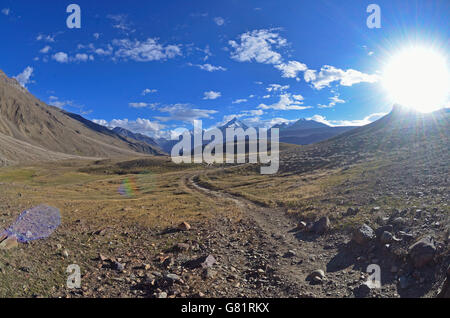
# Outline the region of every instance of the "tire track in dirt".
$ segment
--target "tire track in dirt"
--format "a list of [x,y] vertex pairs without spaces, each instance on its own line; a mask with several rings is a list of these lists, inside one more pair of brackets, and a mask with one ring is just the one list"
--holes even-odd
[[[186,186],[191,189],[210,198],[213,197],[221,201],[232,202],[240,209],[243,215],[250,223],[254,224],[254,228],[264,243],[257,247],[253,246],[248,248],[257,248],[263,259],[267,261],[276,274],[274,281],[269,281],[268,284],[275,284],[278,294],[272,295],[275,297],[309,297],[326,296],[321,285],[310,285],[306,278],[313,271],[317,269],[321,269],[325,270],[328,257],[314,257],[323,251],[323,242],[302,240],[297,239],[294,230],[296,225],[292,219],[286,215],[284,211],[280,209],[262,207],[244,198],[233,195],[224,191],[210,189],[199,184],[197,181],[200,173],[196,173],[185,177]],[[289,251],[294,251],[295,255],[289,256]],[[331,255],[331,250],[326,252]]]

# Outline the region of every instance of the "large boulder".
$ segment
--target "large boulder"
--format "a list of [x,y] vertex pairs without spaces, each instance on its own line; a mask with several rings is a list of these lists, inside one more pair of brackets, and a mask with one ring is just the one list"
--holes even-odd
[[420,240],[409,247],[409,255],[413,263],[416,268],[421,268],[433,261],[436,251],[435,240],[430,236],[426,236]]
[[369,225],[363,224],[362,226],[357,229],[353,232],[353,241],[360,245],[364,245],[370,242],[374,239],[375,239],[375,234],[373,230]]

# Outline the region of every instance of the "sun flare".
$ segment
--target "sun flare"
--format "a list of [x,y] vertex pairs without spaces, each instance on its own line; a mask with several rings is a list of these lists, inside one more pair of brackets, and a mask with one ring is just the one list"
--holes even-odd
[[382,83],[393,103],[397,103],[424,113],[431,112],[444,107],[447,102],[450,95],[450,75],[447,62],[445,57],[437,51],[430,48],[416,46],[406,48],[391,57],[384,69]]

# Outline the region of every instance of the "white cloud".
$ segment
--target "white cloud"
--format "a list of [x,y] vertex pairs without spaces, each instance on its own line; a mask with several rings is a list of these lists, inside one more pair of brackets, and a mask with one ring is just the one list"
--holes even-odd
[[175,105],[170,105],[159,108],[158,111],[171,115],[164,117],[160,116],[154,117],[157,119],[164,122],[174,120],[178,120],[183,121],[190,122],[195,119],[204,118],[211,118],[211,115],[217,113],[217,110],[198,109],[192,108],[187,104],[173,104]]
[[59,52],[51,56],[53,57],[51,58],[60,63],[68,63],[69,59],[68,54],[64,52]]
[[102,126],[106,126],[106,127],[108,126],[108,122],[106,120],[102,119],[94,119],[91,121],[97,124]]
[[289,89],[291,87],[288,85],[284,85],[284,86],[277,84],[271,84],[265,89],[269,92],[273,92],[282,91]]
[[39,52],[44,54],[48,53],[51,49],[51,47],[47,45],[48,46],[46,46],[39,51]]
[[67,53],[63,52],[59,52],[53,55],[52,54],[52,59],[60,63],[79,62],[83,62],[92,61],[94,60],[94,56],[83,53],[78,53],[74,55],[76,56],[70,57]]
[[180,45],[170,45],[164,46],[158,43],[158,39],[154,38],[149,38],[142,42],[137,40],[121,39],[117,39],[113,40],[113,46],[117,47],[115,54],[115,58],[120,59],[137,61],[138,62],[144,62],[170,59],[182,54],[181,53]]
[[248,62],[255,61],[259,63],[272,64],[279,64],[282,62],[282,58],[280,54],[273,50],[273,47],[282,47],[287,45],[287,41],[280,36],[274,29],[259,29],[239,35],[240,44],[232,39],[227,43],[234,49],[231,54],[231,58],[240,62]]
[[59,98],[55,96],[51,96],[50,95],[48,104],[62,109],[63,108],[66,106],[73,106],[73,101],[67,100],[68,101],[63,101],[59,100]]
[[287,78],[297,78],[298,73],[301,72],[305,71],[308,69],[306,65],[297,61],[290,61],[288,62],[273,66],[278,69],[282,72],[282,77]]
[[74,58],[71,59],[74,61],[79,61],[84,62],[88,61],[89,57],[87,54],[83,53],[82,54],[78,53],[79,54],[76,54]]
[[159,105],[158,103],[154,103],[136,102],[133,102],[129,103],[129,106],[133,108],[152,108],[152,109]]
[[292,95],[293,98],[298,101],[303,101],[304,99],[304,97],[302,95],[298,94],[296,95]]
[[266,99],[267,99],[271,97],[271,95],[265,95],[261,98]]
[[204,91],[204,95],[203,99],[206,100],[213,100],[218,98],[221,97],[221,92],[209,91],[205,92]]
[[225,23],[225,22],[224,18],[220,17],[216,17],[213,19],[215,23],[219,26],[223,26]]
[[220,71],[226,71],[227,69],[221,66],[215,66],[208,63],[204,64],[193,64],[189,63],[190,66],[195,66],[201,69],[209,72]]
[[129,21],[128,23],[127,15],[122,14],[112,15],[111,14],[106,16],[113,21],[113,28],[117,29],[127,34],[135,32],[135,31],[136,30],[132,29],[132,25]]
[[331,82],[339,81],[340,85],[345,86],[352,86],[353,84],[362,83],[360,82],[374,83],[379,80],[379,75],[374,75],[366,74],[356,70],[351,69],[345,70],[339,69],[328,65],[324,65],[321,69],[319,73],[309,70],[311,72],[305,73],[305,82],[311,82],[314,88],[319,90],[330,85]]
[[97,123],[97,124],[111,128],[120,127],[131,131],[135,133],[139,133],[147,135],[153,137],[160,137],[164,136],[168,133],[161,130],[167,126],[156,121],[150,121],[149,119],[141,118],[137,118],[136,120],[132,120],[126,119],[114,119],[109,122],[103,119],[94,119],[93,122]]
[[301,101],[294,98],[292,96],[289,92],[284,94],[280,95],[280,100],[276,103],[271,105],[261,104],[257,108],[264,109],[285,110],[302,110],[312,108],[311,106],[303,106],[303,104]]
[[25,68],[23,72],[14,77],[19,83],[21,86],[26,87],[27,84],[30,83],[30,79],[32,75],[34,70],[32,67],[29,66]]
[[113,51],[113,47],[110,45],[108,45],[107,49],[100,48],[94,49],[94,53],[101,56],[107,56],[112,55]]
[[99,39],[100,38],[100,34],[98,33],[94,33],[93,36],[95,39]]
[[158,91],[155,89],[151,89],[147,88],[143,90],[141,94],[143,96],[147,95],[148,94],[156,93]]
[[342,99],[339,98],[339,95],[334,95],[336,96],[329,97],[330,101],[328,105],[320,104],[318,104],[318,107],[321,108],[333,108],[336,104],[341,103],[345,103],[346,101]]
[[314,80],[316,77],[316,71],[314,70],[309,70],[309,69],[304,72],[304,78],[306,82],[310,82]]
[[243,103],[249,101],[246,99],[238,99],[234,101],[233,100],[232,104],[238,104]]
[[47,35],[39,34],[36,38],[37,41],[54,42],[55,42],[55,36],[49,35]]
[[372,114],[367,116],[360,120],[328,120],[323,116],[319,115],[315,115],[306,119],[313,120],[323,123],[327,125],[335,127],[340,126],[361,126],[369,124],[373,122],[386,115],[386,113],[374,113]]
[[1,13],[7,16],[10,14],[10,9],[8,8],[3,8],[1,11]]

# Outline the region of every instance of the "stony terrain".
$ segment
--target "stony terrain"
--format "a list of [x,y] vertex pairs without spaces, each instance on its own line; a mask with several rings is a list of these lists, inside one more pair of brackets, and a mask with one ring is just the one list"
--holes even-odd
[[[7,237],[0,238],[0,296],[17,297],[393,297],[448,297],[450,255],[449,250],[449,199],[448,182],[449,170],[448,115],[444,113],[407,120],[409,114],[394,112],[374,124],[349,132],[325,142],[305,147],[282,147],[280,172],[275,175],[260,175],[258,166],[248,164],[231,166],[177,165],[165,157],[93,160],[70,158],[53,163],[26,164],[0,168],[0,223],[5,229],[26,209],[43,204],[59,208],[62,224],[48,237],[24,244]],[[69,289],[67,267],[73,263],[81,267],[81,289]],[[368,284],[367,267],[373,264],[380,266],[381,289]]]

